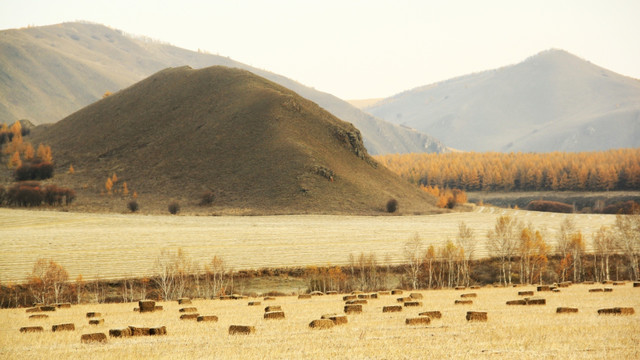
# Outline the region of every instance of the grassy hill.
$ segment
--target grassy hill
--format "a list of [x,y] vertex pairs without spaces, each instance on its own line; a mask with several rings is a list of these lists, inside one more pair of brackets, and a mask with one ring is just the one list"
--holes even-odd
[[[107,178],[116,172],[119,180],[114,189],[126,182],[130,190],[139,193],[141,206],[145,211],[166,212],[168,201],[177,200],[195,212],[211,212],[249,214],[327,213],[338,214],[382,214],[389,198],[397,198],[403,213],[426,213],[434,211],[434,199],[376,163],[364,148],[360,132],[352,125],[340,120],[312,102],[281,86],[247,71],[224,67],[212,67],[199,70],[182,67],[167,69],[91,105],[52,125],[34,128],[31,141],[35,143],[45,142],[51,145],[57,167],[56,181],[80,190],[78,206],[85,210],[124,210],[124,195],[99,195]],[[213,210],[200,210],[195,205],[200,194],[212,190],[217,198]],[[64,174],[71,164],[76,169],[75,175]]]
[[442,152],[446,149],[438,140],[420,132],[383,121],[363,112],[335,96],[312,89],[283,76],[249,66],[221,56],[190,51],[144,38],[130,36],[102,25],[83,23],[66,23],[56,25],[0,31],[0,122],[11,123],[16,120],[26,118],[38,124],[55,122],[66,116],[99,99],[106,91],[115,92],[167,67],[189,66],[196,68],[220,65],[245,69],[286,87],[315,102],[339,118],[352,123],[362,132],[365,145],[371,154],[418,152]]
[[549,50],[538,54],[518,64],[497,69],[469,75],[414,89],[383,100],[365,109],[373,115],[394,123],[408,126],[433,135],[451,147],[467,151],[513,151],[538,152],[561,151],[595,151],[640,146],[640,81],[620,75],[590,63],[562,50]]

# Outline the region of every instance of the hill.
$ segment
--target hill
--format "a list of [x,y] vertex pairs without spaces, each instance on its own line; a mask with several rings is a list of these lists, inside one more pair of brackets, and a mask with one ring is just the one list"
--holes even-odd
[[362,131],[366,148],[371,154],[445,151],[445,147],[437,140],[425,134],[380,120],[331,95],[305,86],[283,76],[251,67],[222,56],[190,51],[141,37],[135,37],[102,25],[86,23],[66,23],[56,25],[0,31],[0,122],[11,123],[16,120],[26,118],[37,124],[54,122],[101,98],[106,91],[114,92],[130,85],[164,68],[188,65],[194,68],[201,68],[216,65],[241,68],[276,82],[315,102],[339,118],[352,123]]
[[[364,148],[360,132],[352,125],[340,120],[312,102],[281,86],[247,71],[224,67],[211,67],[198,70],[182,67],[167,69],[91,105],[50,126],[40,126],[32,131],[32,143],[50,143],[56,163],[56,181],[80,190],[79,205],[91,210],[124,210],[123,194],[99,196],[107,178],[116,172],[119,181],[114,190],[126,181],[131,191],[138,191],[140,206],[148,210],[166,213],[169,200],[176,199],[186,206],[195,206],[203,191],[214,191],[216,199],[213,213],[265,214],[317,213],[340,214],[381,214],[389,198],[397,198],[404,213],[424,213],[434,211],[434,199],[375,162]],[[71,164],[75,169],[75,175],[64,174]]]
[[408,126],[433,135],[452,148],[468,151],[591,151],[640,146],[640,81],[620,75],[590,63],[562,50],[549,50],[538,54],[518,64],[494,70],[469,75],[414,89],[381,101],[365,109],[373,115],[394,123]]

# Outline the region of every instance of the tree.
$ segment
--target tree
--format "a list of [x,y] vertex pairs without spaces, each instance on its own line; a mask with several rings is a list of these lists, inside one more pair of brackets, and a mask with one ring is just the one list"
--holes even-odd
[[398,201],[395,199],[389,199],[386,205],[386,211],[389,213],[393,213],[397,211],[398,207]]
[[512,259],[517,248],[517,231],[518,223],[516,219],[509,216],[500,216],[496,221],[494,228],[487,233],[488,241],[488,250],[490,254],[499,258],[501,265],[501,274],[502,280],[505,285],[511,284],[511,277]]
[[472,229],[468,227],[464,221],[459,223],[458,230],[458,235],[456,239],[457,246],[460,250],[462,255],[462,272],[463,276],[462,281],[465,286],[470,286],[470,261],[472,260],[475,250],[475,243],[474,234]]
[[37,260],[29,277],[28,284],[32,294],[38,303],[46,303],[50,300],[52,300],[56,303],[60,302],[61,296],[68,280],[68,273],[63,267],[52,260],[42,259],[43,258]]
[[174,253],[164,248],[156,259],[155,264],[155,274],[154,281],[161,292],[161,296],[163,300],[172,300],[178,298],[183,297],[189,288],[191,277],[197,272],[194,263],[186,253],[180,248]]
[[[609,262],[610,256],[616,252],[617,248],[617,244],[615,234],[611,229],[604,226],[601,226],[599,230],[593,235],[593,248],[595,249],[594,256],[600,256],[600,278],[606,280],[610,280],[610,267]],[[594,261],[594,266],[596,266],[597,261]]]
[[416,233],[404,244],[404,256],[407,263],[406,271],[412,286],[412,290],[418,288],[418,279],[419,277],[423,254],[422,246],[422,242],[418,234]]
[[571,217],[565,217],[560,227],[557,237],[556,253],[561,256],[562,261],[561,262],[560,273],[561,281],[565,281],[566,272],[572,265],[573,260],[571,256],[571,238],[575,231],[575,223]]
[[40,143],[37,149],[36,156],[43,162],[47,163],[51,163],[52,161],[52,154],[50,146],[46,146]]
[[433,281],[434,277],[434,264],[433,264],[436,259],[436,254],[435,249],[433,245],[430,245],[427,250],[425,256],[424,265],[426,269],[428,276],[428,281],[427,285],[429,289],[432,288]]
[[171,214],[175,215],[176,214],[180,211],[180,207],[179,203],[175,202],[171,202],[168,206],[168,210]]
[[132,200],[127,203],[127,208],[132,212],[137,212],[139,208],[137,201],[133,200]]
[[112,193],[113,183],[112,179],[108,177],[105,183],[105,188],[108,194],[110,195]]
[[129,194],[128,186],[126,182],[123,182],[122,186],[123,190],[122,188],[122,193],[125,197],[126,196]]
[[17,151],[15,151],[11,157],[8,163],[8,168],[20,168],[22,165],[22,163],[19,152]]
[[629,274],[632,280],[636,281],[639,280],[640,272],[639,266],[640,246],[640,214],[636,214],[634,215],[617,215],[615,224],[617,243],[621,250],[628,260],[630,269]]
[[70,165],[68,172],[70,174],[74,174],[75,172],[75,170],[73,166],[74,165]]

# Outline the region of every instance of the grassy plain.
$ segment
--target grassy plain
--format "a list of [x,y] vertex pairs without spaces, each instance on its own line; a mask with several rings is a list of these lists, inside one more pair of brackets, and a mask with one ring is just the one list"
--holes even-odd
[[[24,309],[0,309],[0,359],[44,359],[189,359],[212,358],[239,359],[419,359],[423,358],[490,359],[638,359],[640,355],[640,290],[628,283],[607,293],[589,293],[587,289],[603,285],[574,285],[557,293],[545,292],[535,294],[548,300],[546,305],[528,306],[506,306],[505,301],[521,298],[516,294],[522,290],[536,290],[533,286],[513,288],[483,288],[475,290],[442,290],[420,291],[424,296],[422,307],[403,308],[400,313],[382,313],[382,306],[397,304],[397,294],[368,300],[361,314],[348,315],[348,324],[324,330],[315,330],[308,328],[309,323],[327,313],[343,313],[342,295],[328,295],[299,300],[295,297],[279,297],[260,306],[247,306],[248,301],[263,299],[227,300],[194,300],[193,304],[202,315],[217,315],[220,321],[213,323],[179,320],[178,302],[162,302],[163,311],[143,314],[132,311],[136,303],[79,305],[49,313],[49,319],[30,320]],[[81,344],[80,334],[99,332],[108,333],[109,329],[122,328],[130,325],[144,327],[167,326],[168,336],[109,338],[107,344]],[[430,310],[441,310],[442,319],[433,319],[430,325],[406,326],[405,319]],[[597,315],[597,309],[615,306],[634,307],[636,314],[628,316]],[[263,310],[266,305],[281,305],[286,316],[285,320],[263,320]],[[256,333],[249,335],[228,335],[229,325],[255,325]],[[468,323],[465,318],[466,311],[488,311],[488,321]],[[91,311],[101,312],[105,321],[103,325],[90,326],[85,314]],[[76,331],[51,333],[51,325],[70,322],[75,324]],[[472,305],[454,305],[454,301],[467,292],[477,293]],[[41,325],[46,330],[41,333],[19,333],[19,327]],[[580,312],[571,314],[556,314],[556,308],[561,306],[577,307]]]
[[330,216],[308,215],[282,216],[227,216],[221,217],[201,216],[151,216],[128,214],[95,214],[7,209],[0,209],[0,249],[0,281],[24,281],[38,258],[51,258],[66,268],[71,280],[82,274],[85,279],[102,279],[152,275],[155,260],[162,248],[174,249],[181,248],[199,265],[210,262],[214,255],[221,256],[229,266],[236,270],[276,267],[347,264],[349,254],[375,253],[380,261],[395,264],[403,262],[403,244],[416,232],[426,245],[442,245],[449,239],[454,240],[458,230],[458,224],[463,221],[474,230],[477,241],[476,257],[488,256],[485,245],[487,231],[494,226],[496,218],[501,215],[510,215],[545,230],[547,242],[554,244],[557,230],[565,217],[574,218],[578,228],[587,236],[587,251],[590,246],[590,235],[602,225],[612,225],[615,221],[615,215],[557,214],[511,210],[489,207],[476,207],[472,212],[414,216]]

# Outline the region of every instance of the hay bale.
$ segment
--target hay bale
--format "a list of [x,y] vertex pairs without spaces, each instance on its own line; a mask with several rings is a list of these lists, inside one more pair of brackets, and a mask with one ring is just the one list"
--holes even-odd
[[31,307],[33,308],[28,308],[26,309],[26,313],[39,312],[41,312],[42,311],[40,307]]
[[139,309],[140,313],[148,312],[152,312],[155,311],[155,301],[149,300],[140,300],[139,303]]
[[264,313],[264,319],[269,319],[267,320],[274,319],[285,319],[285,313],[282,311],[270,311],[272,312],[268,312]]
[[588,285],[593,285],[594,283],[594,281],[584,281],[583,284]]
[[371,295],[369,294],[359,294],[357,295],[358,299],[370,299],[371,297]]
[[343,297],[343,301],[346,301],[353,300],[357,299],[357,295],[346,295],[344,296]]
[[263,298],[263,301],[271,301],[276,300],[276,298],[271,296],[267,296]]
[[469,321],[475,321],[484,322],[488,321],[488,319],[487,312],[468,311],[466,315],[466,320]]
[[110,329],[109,332],[109,336],[112,337],[127,337],[132,336],[132,332],[130,328],[128,326],[127,328],[119,329]]
[[163,306],[158,306],[157,304],[154,308],[154,311],[163,311]]
[[315,296],[324,296],[324,293],[320,291],[314,291],[312,292],[308,295]]
[[526,301],[526,305],[546,305],[546,299],[540,298],[525,298],[524,300]]
[[601,288],[593,288],[588,290],[590,293],[600,292],[602,292],[605,290]]
[[439,319],[443,316],[442,315],[440,311],[426,311],[428,312],[423,312],[419,313],[419,316],[427,316],[433,319]]
[[405,308],[406,307],[419,307],[423,305],[423,303],[418,301],[408,301],[404,303]]
[[397,302],[402,303],[409,301],[411,301],[414,299],[410,297],[402,297],[400,298],[396,298]]
[[371,299],[378,299],[378,293],[371,293],[370,296]]
[[264,311],[267,312],[282,311],[282,309],[280,305],[271,305],[273,306],[269,306],[265,307]]
[[355,295],[357,295],[365,293],[362,291],[355,290],[350,294]]
[[558,287],[565,288],[569,287],[572,283],[571,281],[564,281],[566,282],[562,282],[558,284]]
[[525,300],[511,300],[506,302],[506,305],[526,305],[527,303],[527,301]]
[[357,300],[352,300],[346,301],[347,306],[348,305],[359,304],[364,305],[368,304],[368,301],[364,299],[355,299]]
[[578,312],[578,308],[568,307],[557,307],[556,312],[557,313],[576,313]]
[[300,294],[299,296],[298,294],[298,299],[311,299],[312,296],[309,294]]
[[561,292],[560,291],[560,289],[556,288],[552,289],[552,292],[557,293]]
[[192,304],[192,302],[190,298],[180,298],[176,301],[178,301],[178,304],[183,305]]
[[394,295],[401,295],[403,294],[403,290],[399,289],[395,289],[391,291],[391,294]]
[[197,308],[193,307],[185,307],[187,308],[183,308],[179,309],[179,312],[184,313],[196,313],[198,312]]
[[329,329],[333,327],[335,325],[333,321],[329,319],[317,319],[309,323],[309,327],[315,329]]
[[613,284],[613,281],[611,280],[605,280],[607,281],[602,281],[602,284],[609,285]]
[[473,301],[471,300],[455,300],[455,304],[458,305],[469,305],[473,304]]
[[420,293],[412,293],[408,296],[413,299],[419,300],[423,299],[423,295]]
[[71,303],[59,303],[55,305],[57,306],[55,307],[60,308],[71,308]]
[[478,289],[482,288],[478,285],[474,285],[470,286],[470,289]]
[[89,320],[89,325],[99,325],[104,324],[104,319],[91,319],[93,320]]
[[231,325],[229,328],[229,332],[228,330],[229,335],[235,335],[237,334],[246,335],[255,333],[255,327],[253,326],[232,325]]
[[149,336],[150,334],[150,328],[143,328],[139,327],[129,326],[131,336]]
[[551,287],[548,285],[541,285],[537,287],[537,291],[540,292],[547,291],[551,291]]
[[322,315],[321,319],[326,319],[331,320],[334,324],[335,325],[339,325],[348,323],[348,319],[347,316],[343,315],[331,314],[324,314],[326,315]]
[[599,309],[598,312],[599,315],[632,315],[635,313],[634,308],[630,307],[617,307],[613,308]]
[[184,314],[180,316],[180,319],[183,320],[197,320],[199,314],[195,313],[187,313],[189,314]]
[[462,290],[466,289],[466,286],[457,286],[456,285],[455,290]]
[[30,326],[26,327],[21,327],[19,331],[22,333],[39,332],[43,332],[44,330],[42,326]]
[[140,310],[140,308],[138,307],[136,307],[132,310],[135,312],[139,312]]
[[401,312],[403,307],[399,305],[395,305],[391,306],[384,306],[382,310],[383,313],[394,312]]
[[87,312],[86,314],[86,318],[101,317],[102,315],[101,313],[97,312]]
[[461,294],[461,298],[476,298],[477,296],[477,294],[475,293],[467,293],[465,294]]
[[380,291],[379,290],[378,295],[382,296],[391,295],[391,292],[389,291]]
[[431,317],[422,316],[420,317],[410,318],[406,318],[405,323],[407,325],[429,325],[431,321]]
[[233,296],[229,295],[223,295],[218,298],[221,300],[232,300],[234,299]]
[[634,282],[633,285],[634,288],[640,288],[640,282]]
[[54,306],[41,306],[40,309],[40,311],[47,312],[56,311],[56,307]]
[[200,322],[216,322],[218,321],[218,317],[214,315],[201,315],[197,317],[197,321]]
[[613,292],[613,288],[604,288],[604,290],[603,288],[604,292]]
[[84,343],[95,343],[93,342],[105,343],[107,342],[107,338],[106,334],[102,333],[91,333],[89,334],[85,334],[81,335],[81,342]]
[[355,313],[361,313],[362,311],[362,305],[360,304],[350,304],[344,306],[344,312],[348,314]]
[[75,331],[75,325],[72,323],[67,323],[63,324],[52,325],[52,330],[53,332],[62,331]]
[[261,302],[259,301],[250,301],[249,303],[248,301],[248,306],[260,306],[261,304]]
[[162,327],[150,328],[149,331],[149,335],[152,336],[167,335],[167,333],[166,326],[160,326]]
[[44,314],[34,314],[29,316],[29,319],[45,319],[49,317],[48,315]]
[[327,290],[326,295],[336,295],[339,293],[336,291],[328,291]]

